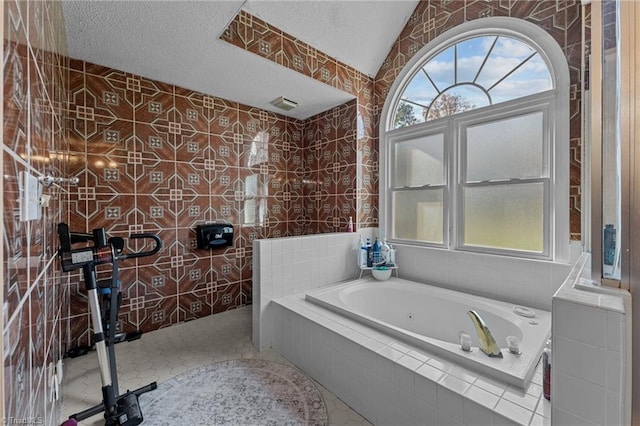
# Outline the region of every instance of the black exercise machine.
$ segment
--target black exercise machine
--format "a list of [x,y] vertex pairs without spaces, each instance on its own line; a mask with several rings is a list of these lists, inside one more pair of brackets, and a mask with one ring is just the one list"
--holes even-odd
[[[104,228],[93,229],[92,234],[70,232],[67,224],[61,223],[57,225],[60,244],[58,253],[63,271],[67,272],[82,269],[88,297],[91,322],[93,329],[93,341],[98,357],[102,386],[102,403],[83,411],[70,416],[63,426],[75,425],[80,421],[104,412],[105,426],[137,426],[144,420],[138,403],[138,396],[158,388],[155,382],[135,390],[119,394],[114,345],[120,339],[116,333],[117,315],[122,298],[118,273],[118,261],[123,260],[154,255],[161,249],[162,243],[157,235],[148,233],[132,234],[128,239],[153,239],[156,245],[152,250],[133,253],[123,254],[125,242],[123,238],[117,237],[107,238]],[[96,265],[111,265],[111,278],[97,281]],[[72,248],[73,244],[85,243],[81,247]],[[139,337],[139,332],[132,336]]]

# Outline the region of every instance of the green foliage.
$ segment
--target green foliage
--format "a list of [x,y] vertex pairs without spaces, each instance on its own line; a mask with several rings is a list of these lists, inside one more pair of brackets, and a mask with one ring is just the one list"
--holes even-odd
[[394,128],[406,127],[417,123],[418,121],[414,114],[412,105],[403,101],[401,101],[397,109],[394,121]]

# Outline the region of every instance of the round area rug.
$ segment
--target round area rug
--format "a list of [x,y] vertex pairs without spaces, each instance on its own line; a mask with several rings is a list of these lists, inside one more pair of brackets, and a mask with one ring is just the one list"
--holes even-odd
[[328,417],[326,407],[319,391],[311,380],[298,370],[283,363],[261,360],[239,359],[204,366],[179,375],[160,384],[156,390],[140,395],[139,402],[144,420],[143,425],[155,426],[202,425],[328,425]]

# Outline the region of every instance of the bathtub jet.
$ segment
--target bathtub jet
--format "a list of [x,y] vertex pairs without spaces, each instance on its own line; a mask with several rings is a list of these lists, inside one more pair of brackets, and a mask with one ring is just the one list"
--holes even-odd
[[486,323],[478,313],[472,309],[467,312],[471,319],[476,330],[478,337],[479,349],[488,356],[494,358],[503,358],[501,350]]

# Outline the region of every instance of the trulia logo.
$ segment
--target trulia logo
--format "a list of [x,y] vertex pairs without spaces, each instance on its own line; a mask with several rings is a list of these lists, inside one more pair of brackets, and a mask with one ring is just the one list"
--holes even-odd
[[7,425],[39,425],[44,424],[44,419],[41,417],[7,417],[2,419],[2,424]]

